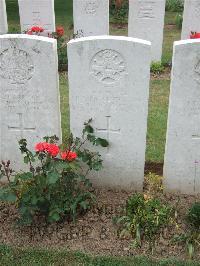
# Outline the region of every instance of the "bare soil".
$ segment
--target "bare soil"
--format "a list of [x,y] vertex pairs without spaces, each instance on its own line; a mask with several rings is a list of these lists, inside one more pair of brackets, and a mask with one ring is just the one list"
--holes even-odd
[[163,175],[163,163],[150,162],[146,162],[145,165],[145,173],[147,176],[150,172],[153,173],[154,173],[161,176]]
[[164,71],[162,73],[154,74],[156,73],[151,73],[151,80],[170,80],[171,71],[171,67],[165,67]]
[[[66,221],[49,225],[41,222],[31,226],[21,227],[16,226],[16,222],[18,217],[17,208],[13,205],[8,205],[0,202],[0,243],[8,244],[13,246],[26,247],[34,247],[65,248],[73,251],[77,250],[96,255],[111,255],[118,256],[137,255],[141,254],[146,255],[152,255],[149,250],[148,244],[145,240],[141,249],[135,249],[130,246],[131,241],[130,237],[120,238],[117,233],[117,228],[113,224],[113,218],[122,214],[127,198],[133,193],[126,191],[109,190],[101,189],[96,189],[95,193],[97,197],[97,202],[95,206],[75,223]],[[154,258],[174,257],[183,259],[187,258],[184,245],[177,244],[172,242],[173,235],[188,231],[184,219],[189,207],[196,201],[200,200],[200,196],[192,196],[168,194],[158,196],[163,200],[175,206],[178,212],[177,221],[177,226],[173,225],[169,225],[157,238],[156,249],[153,256]],[[195,259],[200,259],[200,250],[196,251]]]

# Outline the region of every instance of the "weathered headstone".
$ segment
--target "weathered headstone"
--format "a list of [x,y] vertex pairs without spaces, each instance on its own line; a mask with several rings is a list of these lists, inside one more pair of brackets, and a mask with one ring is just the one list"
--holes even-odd
[[99,36],[82,38],[70,41],[68,45],[69,73],[70,103],[70,127],[75,136],[81,136],[83,124],[91,118],[93,119],[92,125],[96,132],[97,136],[107,139],[110,143],[109,147],[100,151],[103,156],[104,164],[104,169],[93,179],[97,185],[106,185],[112,187],[118,187],[131,189],[142,190],[144,171],[145,154],[149,89],[150,53],[150,42],[126,37]]
[[200,40],[186,40],[184,41],[175,42],[174,48],[173,65],[171,88],[169,111],[167,136],[164,171],[165,183],[166,189],[170,191],[176,191],[189,194],[200,193],[200,88]]
[[186,0],[184,6],[184,12],[183,19],[182,30],[181,39],[189,39],[190,37],[191,32],[200,32],[200,1],[198,0]]
[[45,32],[49,33],[54,32],[55,32],[55,21],[54,4],[54,0],[18,0],[19,6],[20,19],[21,29],[22,32],[25,31],[33,26],[39,26],[44,28]]
[[0,34],[4,34],[8,32],[7,16],[6,9],[6,5],[5,0],[0,0]]
[[41,141],[44,136],[51,136],[55,134],[61,138],[58,78],[57,63],[57,47],[56,40],[44,37],[21,35],[1,35],[0,38],[0,160],[6,160],[10,159],[16,170],[21,169],[23,161],[19,151],[18,140],[26,138],[32,149],[37,141]]
[[164,27],[165,5],[165,0],[129,0],[129,14],[128,35],[131,37],[138,38],[146,40],[151,41],[152,45],[152,61],[160,61],[162,54],[163,32]]
[[74,34],[78,37],[94,36],[101,35],[109,35],[109,0],[73,0],[73,7],[74,29]]

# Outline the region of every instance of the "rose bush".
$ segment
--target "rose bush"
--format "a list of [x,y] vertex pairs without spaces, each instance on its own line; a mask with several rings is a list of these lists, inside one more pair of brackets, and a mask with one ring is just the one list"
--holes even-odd
[[58,26],[56,29],[56,33],[58,37],[60,37],[64,36],[64,28],[62,26]]
[[[67,42],[64,36],[65,32],[63,27],[61,26],[57,26],[56,29],[56,31],[52,33],[48,33],[47,35],[48,35],[47,37],[56,39],[57,41],[58,60],[58,63],[59,71],[66,71],[67,69]],[[44,32],[45,32],[44,28],[43,28],[39,26],[34,26],[29,29],[28,29],[24,32],[29,35],[39,35],[37,36],[45,35]]]
[[15,203],[19,211],[20,217],[21,224],[29,224],[37,220],[36,217],[43,217],[48,222],[54,222],[65,218],[70,219],[76,219],[77,215],[84,212],[89,209],[94,199],[94,195],[90,190],[92,185],[87,175],[91,170],[98,171],[102,168],[102,160],[99,152],[91,152],[83,146],[89,141],[92,145],[97,146],[108,147],[108,142],[104,139],[98,138],[94,135],[94,131],[90,124],[91,120],[85,124],[82,138],[74,138],[71,134],[66,145],[57,145],[58,139],[56,136],[44,137],[44,142],[40,142],[35,145],[35,152],[30,151],[27,146],[27,141],[23,139],[19,141],[20,149],[24,157],[24,161],[28,166],[28,171],[16,174],[10,167],[10,161],[0,163],[0,178],[6,177],[8,183],[0,189],[0,200]]

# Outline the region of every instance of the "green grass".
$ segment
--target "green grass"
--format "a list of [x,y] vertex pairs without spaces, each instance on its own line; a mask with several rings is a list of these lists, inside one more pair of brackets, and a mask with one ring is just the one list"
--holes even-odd
[[146,157],[146,161],[159,162],[163,161],[165,145],[166,130],[167,126],[168,103],[170,80],[153,80],[150,87],[149,110],[148,123],[147,144]]
[[69,134],[69,127],[70,129],[69,122],[69,92],[67,78],[66,74],[62,73],[60,75],[60,92],[61,98],[60,96],[61,108],[61,116],[62,122],[61,124],[63,137],[63,141],[66,139]]
[[163,49],[162,62],[165,63],[171,63],[173,50],[173,42],[179,40],[180,40],[181,35],[180,30],[177,29],[175,25],[173,26],[165,26],[164,33]]
[[19,32],[20,30],[19,13],[18,6],[18,1],[16,0],[6,0],[6,5],[8,20],[9,30],[10,32],[17,31]]
[[[168,98],[170,82],[169,80],[155,80],[151,82],[150,93],[149,113],[148,126],[147,143],[146,160],[153,162],[163,162],[164,151],[167,119]],[[175,25],[176,12],[166,12],[163,49],[163,54],[162,61],[166,63],[171,62],[173,46],[173,41],[180,39],[180,30],[177,29]],[[56,25],[64,25],[68,37],[72,35],[73,14],[72,9],[72,0],[55,0]],[[63,74],[60,74],[61,109],[62,115],[62,119],[63,138],[64,140],[69,133],[69,114],[68,91],[68,87],[67,76]],[[7,6],[9,25],[9,30],[15,29],[19,30],[19,18],[17,0],[6,0]],[[127,23],[122,27],[118,27],[115,25],[111,24],[110,31],[111,35],[120,35],[127,36]]]
[[183,262],[173,259],[169,259],[158,261],[153,261],[145,257],[116,257],[105,257],[98,256],[96,257],[83,254],[85,253],[75,252],[63,251],[43,249],[28,249],[12,248],[4,245],[0,245],[0,265],[5,266],[15,266],[13,265],[22,266],[37,266],[60,266],[64,265],[69,266],[83,265],[88,266],[176,266],[199,266],[200,264],[197,262]]

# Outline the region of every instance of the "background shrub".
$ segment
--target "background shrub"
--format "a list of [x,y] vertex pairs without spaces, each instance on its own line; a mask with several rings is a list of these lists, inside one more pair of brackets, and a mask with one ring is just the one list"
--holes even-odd
[[200,202],[196,202],[198,203],[193,204],[191,208],[189,210],[187,217],[187,219],[191,226],[193,226],[195,229],[200,230]]
[[127,22],[128,18],[129,5],[129,1],[127,0],[110,0],[110,10],[111,20],[112,22],[123,23]]
[[142,247],[142,240],[145,239],[148,241],[150,248],[154,247],[156,236],[161,233],[161,229],[165,227],[169,224],[172,219],[172,215],[173,209],[169,206],[162,203],[159,199],[155,199],[150,197],[146,195],[140,194],[133,194],[127,201],[126,208],[126,215],[121,217],[117,219],[117,223],[121,225],[120,230],[122,235],[128,233],[133,237],[134,241],[134,246],[138,247]]
[[151,73],[158,74],[160,74],[164,72],[164,67],[162,63],[163,62],[152,62],[151,65]]
[[93,129],[90,124],[91,120],[85,124],[83,131],[83,138],[74,138],[71,134],[65,148],[63,144],[60,148],[57,144],[58,140],[57,136],[45,137],[44,141],[36,144],[34,153],[27,148],[27,141],[23,139],[19,141],[20,149],[24,158],[24,162],[29,168],[28,172],[20,172],[16,175],[10,167],[10,161],[6,162],[2,161],[0,165],[0,179],[6,177],[8,182],[5,186],[0,187],[0,201],[11,202],[15,203],[18,209],[20,216],[20,224],[30,224],[37,220],[34,218],[43,218],[47,222],[55,222],[66,218],[75,220],[78,214],[84,212],[90,208],[94,200],[94,195],[90,190],[92,184],[86,175],[93,170],[98,172],[102,166],[102,160],[99,153],[82,148],[86,141],[95,146],[100,146],[104,147],[108,146],[108,142],[103,139],[95,137]]
[[166,3],[166,11],[181,12],[183,11],[184,7],[184,0],[167,0]]

